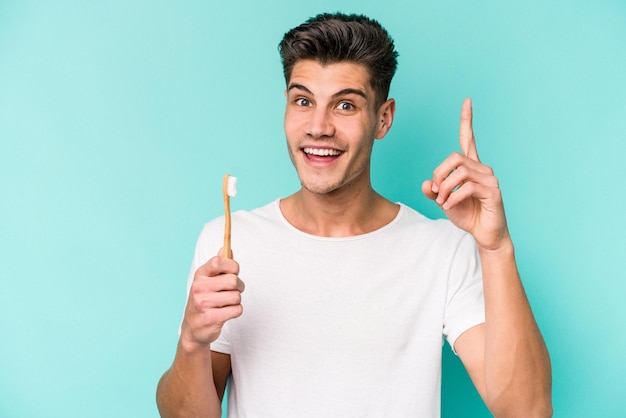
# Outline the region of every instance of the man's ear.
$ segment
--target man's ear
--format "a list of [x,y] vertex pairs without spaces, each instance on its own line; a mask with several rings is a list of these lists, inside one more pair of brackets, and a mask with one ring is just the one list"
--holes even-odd
[[378,115],[377,127],[375,138],[378,139],[382,139],[387,133],[390,129],[392,125],[394,119],[395,111],[395,100],[391,98],[385,101],[379,108]]

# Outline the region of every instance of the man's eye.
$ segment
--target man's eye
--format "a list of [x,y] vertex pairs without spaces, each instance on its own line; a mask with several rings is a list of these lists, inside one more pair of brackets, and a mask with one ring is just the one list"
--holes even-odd
[[295,100],[296,104],[300,106],[307,107],[311,104],[309,100],[305,98],[299,98]]
[[354,110],[354,106],[352,103],[346,102],[340,102],[337,107],[337,109],[344,111],[349,111]]

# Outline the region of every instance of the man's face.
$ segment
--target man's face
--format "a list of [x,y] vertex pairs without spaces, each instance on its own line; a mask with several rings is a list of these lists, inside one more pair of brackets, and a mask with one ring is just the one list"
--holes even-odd
[[370,75],[363,65],[346,62],[332,64],[324,66],[313,60],[303,60],[297,62],[293,69],[286,93],[287,100],[284,123],[290,157],[297,171],[303,188],[317,194],[330,193],[348,185],[369,185],[369,175],[370,159],[374,138],[382,138],[387,130],[380,132],[380,113],[375,104],[375,94],[370,85]]

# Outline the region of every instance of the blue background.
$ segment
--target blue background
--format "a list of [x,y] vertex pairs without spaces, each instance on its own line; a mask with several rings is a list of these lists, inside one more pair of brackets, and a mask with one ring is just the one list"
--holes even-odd
[[[374,148],[374,187],[394,201],[402,201],[435,218],[443,214],[420,194],[420,184],[446,155],[457,149],[458,119],[463,97],[473,97],[479,153],[500,178],[523,281],[553,359],[555,417],[626,417],[626,369],[624,241],[624,151],[626,136],[626,5],[622,0],[501,2],[497,1],[244,1],[216,2],[110,1],[3,1],[0,5],[0,417],[156,417],[155,385],[173,358],[185,297],[185,283],[196,238],[204,222],[222,213],[221,179],[227,171],[240,177],[233,209],[250,209],[297,190],[298,182],[286,154],[282,124],[284,82],[276,46],[285,31],[320,11],[362,12],[378,19],[394,35],[401,62],[391,90],[399,108],[392,132]],[[489,417],[461,365],[445,346],[442,416],[446,417]]]

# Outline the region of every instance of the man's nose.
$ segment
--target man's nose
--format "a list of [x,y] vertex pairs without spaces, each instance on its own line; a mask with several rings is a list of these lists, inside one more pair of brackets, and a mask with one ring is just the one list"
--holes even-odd
[[331,113],[330,115],[326,109],[318,108],[313,112],[312,112],[307,131],[307,134],[314,138],[327,137],[332,137],[334,134],[334,126]]

